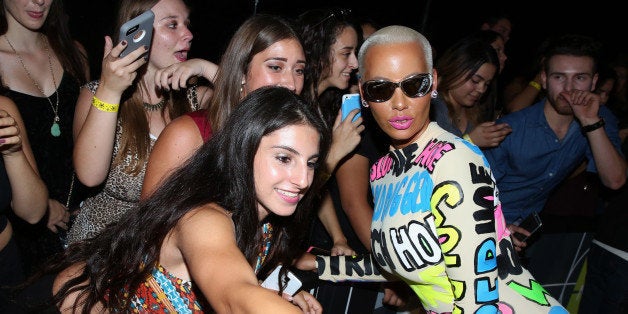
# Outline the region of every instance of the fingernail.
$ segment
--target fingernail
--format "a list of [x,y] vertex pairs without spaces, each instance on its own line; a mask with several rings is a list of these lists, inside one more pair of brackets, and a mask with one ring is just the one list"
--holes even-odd
[[143,57],[144,61],[148,61],[148,56],[146,55]]
[[4,138],[0,138],[0,144],[3,144],[6,140]]
[[128,45],[127,44],[127,41],[125,40],[124,40],[120,43],[124,46]]
[[150,48],[146,45],[143,46],[145,51],[146,51]]

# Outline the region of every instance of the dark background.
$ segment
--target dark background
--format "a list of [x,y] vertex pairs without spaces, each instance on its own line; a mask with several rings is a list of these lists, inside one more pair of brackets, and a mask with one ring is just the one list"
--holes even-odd
[[[538,47],[547,37],[569,32],[586,34],[595,37],[604,43],[609,58],[628,51],[628,12],[619,7],[622,1],[601,0],[585,2],[577,5],[575,1],[553,0],[541,1],[531,0],[525,1],[491,0],[483,1],[369,0],[321,1],[277,0],[251,0],[188,0],[191,9],[191,28],[195,36],[189,58],[200,57],[217,63],[221,54],[234,31],[244,20],[255,12],[278,14],[292,19],[309,8],[332,6],[352,9],[353,15],[369,17],[383,25],[398,24],[409,26],[421,32],[428,37],[438,53],[455,40],[479,28],[485,17],[506,11],[514,23],[510,41],[506,44],[507,62],[504,73],[514,73],[531,69]],[[89,53],[92,73],[92,78],[98,78],[105,34],[112,34],[118,0],[87,1],[83,0],[65,0],[66,11],[69,15],[74,38],[83,44]]]

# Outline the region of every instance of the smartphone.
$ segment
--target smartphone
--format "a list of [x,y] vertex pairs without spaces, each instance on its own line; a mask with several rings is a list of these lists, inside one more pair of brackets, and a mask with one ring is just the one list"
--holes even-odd
[[[531,235],[535,232],[542,226],[542,222],[537,212],[534,212],[528,216],[519,223],[518,226],[530,232]],[[515,233],[514,236],[520,241],[526,241],[529,237],[519,233]]]
[[[148,10],[123,24],[119,31],[119,41],[126,40],[127,45],[120,55],[120,57],[123,57],[134,51],[139,47],[146,46],[150,48],[152,40],[153,26],[155,16],[152,10]],[[141,56],[144,57],[148,52],[148,51]]]
[[307,251],[308,252],[314,255],[320,255],[331,256],[331,251],[323,249],[318,247],[312,246],[310,246]]
[[[274,290],[278,291],[280,290],[279,277],[279,273],[283,265],[279,265],[272,271],[266,279],[262,282],[261,286],[265,288]],[[283,292],[292,296],[298,292],[302,285],[302,283],[298,277],[291,272],[287,271],[287,283],[286,287]]]
[[[342,120],[344,120],[352,110],[357,109],[361,109],[360,102],[360,96],[357,92],[353,94],[344,94],[342,97],[341,114],[342,112]],[[361,116],[361,112],[358,112],[355,116],[352,121],[355,121],[357,118]]]

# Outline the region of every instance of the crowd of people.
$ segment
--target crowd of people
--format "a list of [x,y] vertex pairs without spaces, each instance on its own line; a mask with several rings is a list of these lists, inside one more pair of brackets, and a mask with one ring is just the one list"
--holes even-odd
[[[547,38],[530,61],[536,65],[530,72],[506,78],[508,44],[514,24],[508,15],[492,15],[443,50],[436,50],[427,36],[405,25],[381,25],[366,17],[355,16],[349,8],[316,8],[291,16],[254,13],[236,29],[217,62],[200,57],[188,58],[194,37],[190,27],[191,9],[184,0],[119,0],[114,29],[150,9],[154,15],[151,43],[128,52],[129,43],[116,33],[104,38],[100,74],[91,79],[89,65],[93,57],[70,34],[62,0],[0,0],[0,189],[0,313],[150,312],[195,313],[619,313],[628,312],[628,241],[623,227],[626,222],[628,123],[627,59],[609,59],[606,48],[595,38],[576,33]],[[359,94],[361,108],[342,113],[345,94]],[[301,289],[287,294],[292,276],[297,276]]]

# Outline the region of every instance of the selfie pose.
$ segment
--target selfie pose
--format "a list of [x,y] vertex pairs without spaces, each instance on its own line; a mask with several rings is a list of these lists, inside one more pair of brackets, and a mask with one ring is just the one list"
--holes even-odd
[[[64,269],[56,279],[54,291],[61,312],[104,310],[115,312],[179,312],[200,311],[224,313],[322,313],[320,305],[309,293],[302,291],[292,296],[261,287],[259,283],[278,265],[290,265],[299,254],[304,229],[310,219],[315,175],[328,150],[330,137],[317,113],[288,89],[277,87],[263,87],[248,95],[234,110],[222,130],[218,132],[148,197],[95,237],[70,246],[57,269]],[[266,223],[270,228],[259,228]]]
[[157,77],[161,78],[161,70],[175,63],[186,61],[193,35],[188,28],[190,11],[182,0],[123,0],[120,4],[117,27],[151,9],[154,15],[152,44],[142,46],[130,52],[131,44],[128,40],[106,37],[104,55],[100,80],[91,82],[82,88],[77,104],[74,125],[76,144],[74,150],[74,161],[78,178],[88,186],[103,186],[102,191],[84,202],[68,236],[68,241],[72,243],[94,236],[110,223],[116,221],[139,201],[145,169],[151,148],[164,127],[174,118],[201,107],[200,100],[206,89],[191,87],[181,91],[157,87]]

